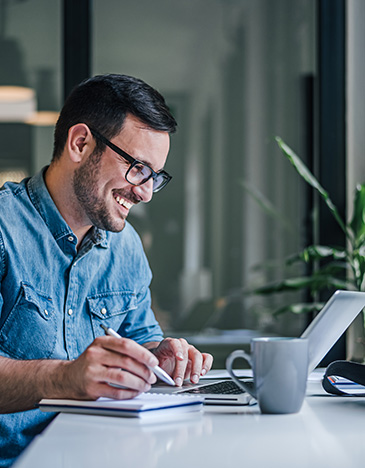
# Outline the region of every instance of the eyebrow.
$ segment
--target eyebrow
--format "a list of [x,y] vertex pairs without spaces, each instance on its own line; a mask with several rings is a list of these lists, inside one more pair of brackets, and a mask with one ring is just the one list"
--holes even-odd
[[[139,157],[135,157],[131,155],[130,156],[132,157],[137,161],[142,163],[154,170],[154,172],[158,173],[162,171],[164,171],[164,166],[162,169],[156,170],[153,168],[149,162],[143,159],[137,158]],[[127,154],[129,154],[128,152]]]
[[158,170],[156,170],[152,167],[150,163],[144,159],[142,159],[138,157],[133,156],[129,153],[127,152],[122,148],[121,148],[115,144],[116,143],[111,142],[113,145],[120,149],[125,153],[137,161],[142,163],[146,165],[152,169],[154,170],[154,172],[158,173],[162,171],[164,171],[164,167]]
[[114,150],[110,145],[114,146],[116,149],[121,151],[131,158],[135,160],[144,164],[157,173],[164,171],[164,168],[157,170],[153,169],[153,168],[150,163],[143,159],[133,156],[126,151],[122,148],[121,148],[113,142],[108,139],[97,131],[89,127],[90,130],[93,135],[100,140],[107,146],[115,152],[120,156],[123,157],[122,155],[119,155],[118,151]]

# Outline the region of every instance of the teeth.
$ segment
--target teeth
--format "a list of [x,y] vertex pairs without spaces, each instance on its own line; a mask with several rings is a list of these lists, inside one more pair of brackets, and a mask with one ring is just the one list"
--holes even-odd
[[129,210],[133,205],[133,204],[128,202],[124,199],[119,196],[118,197],[117,195],[116,200],[119,204],[123,206]]

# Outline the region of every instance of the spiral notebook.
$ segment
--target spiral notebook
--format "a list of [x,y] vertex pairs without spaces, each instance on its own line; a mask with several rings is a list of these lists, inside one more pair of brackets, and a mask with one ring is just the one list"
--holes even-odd
[[63,399],[42,399],[39,403],[39,408],[45,412],[62,412],[92,414],[122,417],[142,418],[161,417],[172,415],[179,413],[196,412],[201,410],[203,406],[203,398],[195,396],[155,394],[143,393],[132,399],[126,400],[118,400],[106,398],[100,398],[94,401]]

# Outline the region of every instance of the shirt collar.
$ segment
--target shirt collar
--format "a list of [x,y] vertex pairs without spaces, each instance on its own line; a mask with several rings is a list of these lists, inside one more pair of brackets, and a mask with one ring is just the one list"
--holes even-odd
[[[58,210],[50,195],[45,183],[44,176],[48,166],[46,166],[28,181],[28,191],[30,199],[41,216],[55,239],[57,241],[66,236],[74,235],[72,231]],[[90,238],[95,244],[105,248],[108,248],[108,237],[107,232],[94,226],[90,234]]]

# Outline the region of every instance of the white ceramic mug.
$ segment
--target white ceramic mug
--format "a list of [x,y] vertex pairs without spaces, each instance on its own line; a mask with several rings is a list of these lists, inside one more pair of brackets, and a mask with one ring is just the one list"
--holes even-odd
[[[269,414],[281,414],[296,413],[300,411],[305,396],[308,373],[308,340],[301,338],[271,337],[256,338],[251,341],[251,355],[242,350],[236,350],[229,355],[226,362],[226,367],[233,380],[243,389],[257,399],[261,412]],[[236,376],[232,368],[235,360],[239,358],[246,359],[252,368],[254,379],[253,386],[246,384]]]

